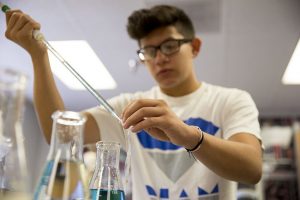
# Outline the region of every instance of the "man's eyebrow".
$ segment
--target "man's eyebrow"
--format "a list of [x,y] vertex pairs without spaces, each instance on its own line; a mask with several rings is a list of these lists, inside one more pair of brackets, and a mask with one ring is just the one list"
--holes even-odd
[[158,45],[147,45],[143,47],[140,48],[142,49],[150,47],[157,47],[161,45],[163,43],[170,40],[175,40],[175,38],[173,37],[169,37],[164,40]]

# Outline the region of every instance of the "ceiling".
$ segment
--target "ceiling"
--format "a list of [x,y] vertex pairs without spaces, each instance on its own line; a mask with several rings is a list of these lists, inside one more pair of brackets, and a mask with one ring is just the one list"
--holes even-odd
[[[156,4],[167,3],[176,5],[187,11],[195,23],[197,34],[202,40],[203,44],[200,55],[195,61],[196,72],[199,79],[210,83],[239,88],[246,90],[252,95],[262,116],[272,115],[281,116],[300,116],[300,85],[288,86],[283,85],[280,81],[300,35],[300,0],[294,0],[194,0],[63,0],[31,0],[27,1],[15,0],[3,0],[2,3],[6,3],[12,8],[18,8],[29,14],[42,24],[42,31],[48,40],[87,40],[114,78],[118,85],[116,89],[99,91],[103,97],[108,98],[123,92],[131,92],[148,89],[155,84],[145,68],[140,65],[135,71],[129,68],[128,61],[137,58],[135,54],[138,45],[128,37],[126,31],[126,18],[133,10]],[[4,37],[5,27],[4,15],[0,14],[0,68],[8,67],[22,71],[28,75],[30,79],[27,90],[27,98],[32,101],[32,67],[30,58],[27,53]],[[58,87],[61,92],[67,108],[71,110],[79,110],[97,105],[97,101],[86,91],[73,91],[57,80]],[[98,78],[101,80],[101,73]]]

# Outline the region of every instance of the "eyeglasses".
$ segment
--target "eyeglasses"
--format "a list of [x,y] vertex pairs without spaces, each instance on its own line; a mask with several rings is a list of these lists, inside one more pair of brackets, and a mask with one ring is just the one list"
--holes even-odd
[[161,43],[160,45],[156,46],[147,46],[138,50],[137,53],[141,61],[146,61],[154,59],[156,56],[157,50],[160,50],[161,53],[168,56],[173,54],[179,51],[181,45],[192,41],[192,39],[170,39]]

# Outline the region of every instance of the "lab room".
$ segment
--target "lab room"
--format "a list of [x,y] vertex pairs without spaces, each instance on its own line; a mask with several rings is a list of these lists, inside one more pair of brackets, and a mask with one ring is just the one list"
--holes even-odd
[[9,200],[205,200],[300,200],[300,0],[140,0],[84,0],[0,0],[0,199]]

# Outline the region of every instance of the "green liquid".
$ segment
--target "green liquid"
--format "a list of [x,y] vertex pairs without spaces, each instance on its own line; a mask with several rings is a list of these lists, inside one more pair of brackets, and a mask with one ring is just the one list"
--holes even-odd
[[91,189],[90,191],[92,198],[92,200],[125,200],[125,194],[123,190],[111,190],[110,193],[110,199],[107,199],[108,194],[108,190],[98,189]]

